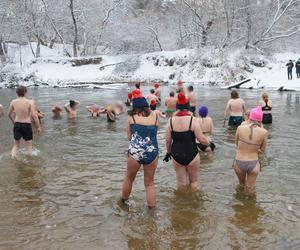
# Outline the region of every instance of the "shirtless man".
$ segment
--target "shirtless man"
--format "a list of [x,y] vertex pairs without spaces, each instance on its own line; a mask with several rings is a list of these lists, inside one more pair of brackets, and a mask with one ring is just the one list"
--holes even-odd
[[153,89],[151,89],[150,92],[149,96],[148,94],[146,98],[150,106],[151,101],[154,100],[157,102],[155,103],[159,103],[159,99],[158,98],[155,94],[155,90]]
[[67,113],[68,117],[68,119],[73,119],[77,117],[77,108],[79,107],[80,103],[79,101],[70,100],[68,104],[67,102],[64,107]]
[[150,104],[150,107],[151,111],[155,113],[156,115],[157,113],[157,116],[161,118],[166,119],[166,115],[159,110],[155,108],[157,108],[157,104],[156,104],[155,100],[152,100]]
[[91,113],[92,117],[99,117],[101,113],[105,112],[104,108],[96,104],[94,104],[92,105],[86,106],[87,111],[89,111]]
[[24,86],[19,86],[16,91],[18,98],[13,100],[10,104],[8,114],[8,116],[14,125],[14,131],[13,129],[14,137],[14,144],[10,155],[14,158],[16,155],[20,146],[20,141],[22,137],[26,142],[27,148],[30,155],[32,154],[32,143],[33,135],[31,123],[31,118],[32,116],[37,127],[37,133],[41,133],[41,129],[39,120],[37,114],[33,105],[32,101],[26,98],[27,88]]
[[193,114],[194,115],[195,115],[196,107],[196,97],[193,91],[194,91],[194,90],[193,86],[189,86],[187,90],[189,91],[187,91],[188,93],[188,98],[190,105],[190,110]]
[[165,112],[168,117],[171,117],[172,116],[175,111],[176,113],[176,108],[177,98],[176,100],[174,91],[171,91],[168,98],[165,100],[165,104],[166,108],[167,108]]
[[53,117],[53,119],[61,119],[62,117],[62,112],[63,112],[62,108],[58,105],[54,105],[52,109]]
[[161,89],[159,83],[155,83],[154,86],[155,90],[155,94],[157,97],[159,101],[160,104],[161,102]]
[[239,95],[237,91],[233,90],[231,93],[231,98],[228,102],[224,113],[224,126],[226,123],[226,121],[228,114],[230,115],[228,125],[231,126],[240,126],[243,121],[243,117],[246,109],[245,106],[245,102],[243,99],[239,98]]
[[236,133],[236,140],[237,150],[235,159],[233,167],[238,178],[241,186],[245,187],[248,194],[253,194],[255,190],[255,185],[257,176],[260,171],[260,167],[259,158],[260,154],[264,152],[266,148],[267,144],[268,132],[262,127],[263,113],[261,107],[258,106],[250,111],[249,120],[249,124],[238,126]]

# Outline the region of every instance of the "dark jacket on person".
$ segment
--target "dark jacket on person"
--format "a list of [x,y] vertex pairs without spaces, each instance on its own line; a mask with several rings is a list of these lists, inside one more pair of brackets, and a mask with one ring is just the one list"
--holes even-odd
[[294,63],[292,62],[288,62],[286,65],[288,70],[291,71],[293,69],[294,65]]
[[300,73],[300,60],[298,60],[295,65],[296,69],[296,73]]

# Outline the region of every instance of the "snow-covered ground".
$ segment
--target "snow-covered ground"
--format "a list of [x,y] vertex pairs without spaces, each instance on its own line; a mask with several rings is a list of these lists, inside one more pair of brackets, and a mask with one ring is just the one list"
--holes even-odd
[[[295,70],[293,80],[287,80],[287,73],[285,65],[289,59],[297,60],[300,56],[293,53],[279,53],[268,57],[254,54],[245,54],[239,50],[225,54],[211,50],[194,50],[184,49],[175,51],[159,52],[138,55],[98,56],[102,58],[101,64],[93,64],[73,67],[68,58],[63,57],[61,47],[57,47],[53,49],[41,46],[41,58],[34,60],[31,50],[29,46],[22,46],[21,51],[19,46],[11,44],[9,47],[9,62],[0,68],[0,87],[7,86],[8,83],[13,84],[17,81],[30,85],[34,84],[52,86],[67,86],[76,84],[113,83],[130,82],[139,81],[144,82],[161,81],[171,83],[175,83],[180,79],[186,82],[197,84],[211,84],[223,86],[231,84],[245,78],[250,78],[252,81],[241,87],[266,88],[278,88],[282,86],[288,89],[293,89],[300,90],[300,79],[296,79]],[[257,66],[257,63],[263,62],[264,66]]]

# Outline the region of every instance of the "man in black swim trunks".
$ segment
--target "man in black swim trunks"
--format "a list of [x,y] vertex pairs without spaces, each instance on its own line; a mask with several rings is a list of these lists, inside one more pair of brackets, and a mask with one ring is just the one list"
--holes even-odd
[[194,114],[192,115],[195,115],[196,105],[196,97],[194,93],[194,89],[193,86],[190,86],[187,88],[188,92],[188,97],[190,108],[189,110]]
[[13,122],[14,126],[13,135],[14,133],[14,144],[11,153],[12,157],[15,157],[17,153],[20,146],[20,141],[22,137],[26,142],[27,148],[30,155],[32,152],[32,143],[33,135],[31,123],[31,117],[33,117],[37,127],[37,133],[41,133],[41,128],[37,113],[31,100],[26,98],[27,90],[26,86],[19,86],[16,91],[18,98],[13,100],[10,104],[8,113],[9,119]]

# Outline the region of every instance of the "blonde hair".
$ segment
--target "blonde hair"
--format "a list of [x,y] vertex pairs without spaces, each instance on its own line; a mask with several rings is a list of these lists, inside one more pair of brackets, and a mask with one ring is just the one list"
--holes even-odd
[[262,98],[265,99],[265,98],[268,99],[269,97],[267,93],[265,91],[262,95]]

